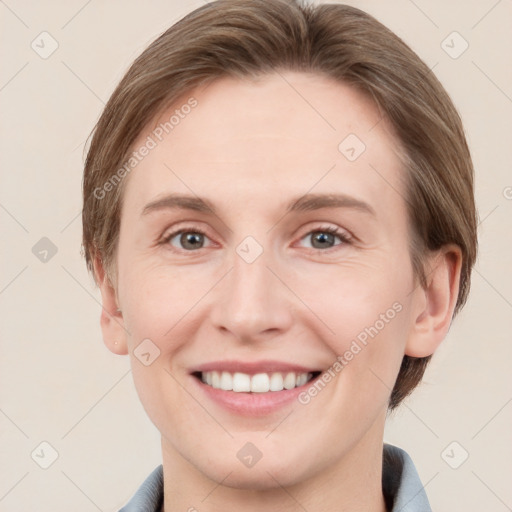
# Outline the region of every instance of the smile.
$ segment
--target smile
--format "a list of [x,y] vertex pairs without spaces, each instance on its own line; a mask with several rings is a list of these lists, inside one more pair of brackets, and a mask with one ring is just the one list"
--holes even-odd
[[266,359],[257,361],[229,360],[221,360],[206,362],[189,369],[189,374],[194,387],[197,391],[199,396],[231,413],[248,417],[262,417],[283,411],[284,408],[293,406],[299,394],[319,378],[322,372],[317,366],[308,366],[290,362]]
[[205,384],[215,389],[219,389],[225,391],[232,391],[236,393],[258,393],[277,392],[285,390],[290,390],[304,385],[316,377],[321,372],[275,372],[250,374],[239,372],[232,373],[227,371],[204,371],[193,374]]

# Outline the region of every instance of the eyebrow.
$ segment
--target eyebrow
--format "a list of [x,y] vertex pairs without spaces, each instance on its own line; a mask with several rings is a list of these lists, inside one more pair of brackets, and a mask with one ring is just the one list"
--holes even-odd
[[[376,217],[376,211],[367,203],[354,197],[344,194],[307,194],[291,200],[286,207],[286,213],[313,211],[324,208],[351,208],[371,215]],[[149,203],[143,208],[141,215],[142,216],[158,211],[173,209],[184,209],[217,215],[216,207],[207,199],[196,196],[181,194],[170,194]]]

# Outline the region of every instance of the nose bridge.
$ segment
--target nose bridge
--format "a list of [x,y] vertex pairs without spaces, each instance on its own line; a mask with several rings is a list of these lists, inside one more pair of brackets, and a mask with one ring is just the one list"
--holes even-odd
[[274,260],[270,250],[265,250],[251,237],[247,237],[236,249],[232,259],[232,269],[229,273],[216,303],[216,310],[213,318],[217,327],[226,329],[241,339],[252,339],[269,330],[282,330],[288,328],[291,324],[291,310],[288,303],[289,299],[286,294],[283,286],[269,268],[275,266]]
[[242,243],[237,249],[236,254],[233,259],[233,267],[231,279],[231,290],[232,298],[236,304],[242,304],[247,301],[264,300],[269,291],[271,273],[267,267],[270,259],[266,251],[263,252],[252,261],[251,248],[246,253],[242,252],[247,249],[247,244]]

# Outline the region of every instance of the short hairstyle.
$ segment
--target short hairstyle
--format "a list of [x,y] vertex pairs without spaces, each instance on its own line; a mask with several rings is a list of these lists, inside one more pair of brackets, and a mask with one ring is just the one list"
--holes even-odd
[[[474,201],[473,167],[461,120],[448,94],[430,69],[400,38],[370,15],[354,7],[338,4],[309,5],[297,0],[217,0],[201,7],[187,15],[158,37],[133,63],[111,96],[93,132],[86,159],[83,178],[83,249],[87,266],[98,284],[93,262],[98,257],[113,288],[117,288],[116,254],[118,243],[123,192],[127,179],[123,180],[106,195],[102,188],[129,157],[134,141],[156,116],[194,88],[222,77],[249,78],[286,70],[317,73],[354,87],[370,98],[390,123],[400,144],[399,156],[404,164],[410,243],[410,254],[416,285],[426,286],[425,254],[448,244],[457,244],[462,254],[460,285],[454,316],[465,303],[469,291],[471,271],[477,255],[477,214]],[[419,383],[432,356],[417,358],[405,355],[387,407],[392,411]]]

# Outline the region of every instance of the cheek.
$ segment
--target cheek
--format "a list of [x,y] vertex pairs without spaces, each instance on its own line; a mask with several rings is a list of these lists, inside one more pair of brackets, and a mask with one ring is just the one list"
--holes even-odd
[[[383,396],[391,390],[402,360],[410,324],[410,293],[412,281],[412,271],[405,260],[402,265],[381,262],[370,266],[354,265],[341,268],[324,268],[321,275],[312,275],[306,278],[304,273],[298,281],[295,289],[314,314],[308,314],[310,332],[322,332],[322,341],[332,350],[333,363],[341,358],[346,389],[361,393],[367,388],[369,395],[375,387],[382,388]],[[317,283],[327,283],[321,287]]]
[[131,342],[136,344],[141,336],[152,338],[162,348],[165,344],[159,342],[165,339],[167,344],[172,337],[169,333],[187,313],[195,303],[200,299],[203,286],[189,279],[185,279],[179,268],[171,268],[167,266],[149,266],[145,264],[135,264],[126,269],[122,276],[123,287],[121,299],[128,329],[133,336]]
[[[337,267],[326,265],[316,271],[301,272],[294,284],[294,290],[311,311],[317,323],[323,323],[333,342],[338,342],[340,349],[344,348],[347,341],[359,336],[363,342],[366,330],[375,325],[379,331],[388,330],[388,326],[393,323],[408,299],[408,294],[411,290],[412,277],[407,270],[405,265],[385,265],[381,262],[363,266],[360,262]],[[403,272],[397,270],[401,267]]]

